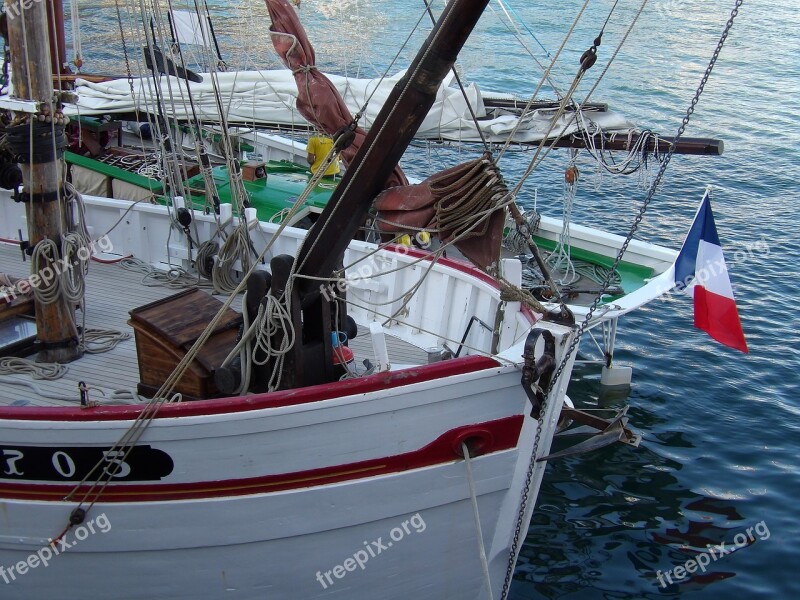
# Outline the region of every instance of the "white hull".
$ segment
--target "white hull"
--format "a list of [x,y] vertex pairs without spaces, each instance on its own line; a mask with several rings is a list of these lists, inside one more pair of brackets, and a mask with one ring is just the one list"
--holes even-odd
[[[523,346],[534,325],[555,335],[557,364],[562,360],[572,334],[569,328],[533,321],[532,314],[517,303],[501,301],[498,288],[488,276],[445,259],[434,266],[400,320],[385,325],[386,332],[422,349],[460,339],[473,315],[498,324],[496,333],[472,327],[462,357],[298,390],[163,406],[136,446],[147,455],[123,466],[136,477],[114,481],[89,511],[85,522],[66,533],[66,543],[85,533],[85,538],[45,566],[35,558],[64,528],[77,500],[63,501],[87,468],[85,455],[110,449],[130,426],[140,406],[106,406],[90,409],[0,405],[0,568],[3,598],[23,599],[53,597],[82,599],[224,598],[478,598],[486,595],[471,493],[476,495],[492,590],[497,598],[503,585],[518,512],[539,423],[530,416],[531,405],[520,383]],[[363,326],[401,308],[404,293],[427,271],[427,261],[413,266],[414,252],[384,250],[364,261],[375,277],[351,283],[349,313]],[[154,264],[185,261],[186,248],[174,231],[168,250],[169,226],[165,206],[136,204],[110,236],[117,257],[132,254]],[[568,361],[543,415],[536,456],[547,455],[575,356]],[[87,196],[87,218],[95,238],[110,228],[131,203]],[[20,206],[1,199],[3,238],[26,224]],[[280,236],[270,256],[295,253],[306,232],[289,228]],[[522,531],[527,530],[545,466],[539,462],[531,477]],[[467,438],[480,443],[473,463],[474,487],[470,488],[459,441]],[[352,242],[344,259],[349,262],[375,250],[371,244]],[[215,225],[213,217],[194,213],[201,239],[207,239]],[[277,226],[262,223],[253,240],[259,250]],[[386,548],[364,561],[364,553],[380,539]],[[108,525],[107,532],[88,533],[89,523]]]
[[[358,598],[478,598],[483,578],[465,463],[451,450],[459,433],[488,431],[498,449],[472,460],[484,541],[495,595],[501,588],[537,421],[529,416],[530,405],[520,385],[518,368],[496,366],[458,375],[409,385],[323,400],[348,382],[325,385],[318,401],[272,408],[175,417],[182,412],[200,412],[223,401],[205,401],[171,407],[150,426],[140,443],[167,453],[175,465],[171,473],[156,483],[115,483],[102,501],[90,510],[87,521],[105,514],[108,533],[95,532],[44,567],[40,565],[3,586],[4,598],[41,598],[56,595],[65,598],[311,598],[332,596]],[[39,550],[63,528],[74,503],[58,501],[72,485],[60,483],[0,480],[0,566],[11,567]],[[29,420],[7,408],[0,416],[0,436],[5,447],[45,446],[51,448],[110,447],[130,424],[129,420],[97,421]],[[379,538],[393,544],[339,580],[331,570]],[[547,454],[561,404],[555,401],[547,407],[538,455]],[[422,462],[425,466],[398,471],[397,458]],[[531,498],[536,497],[544,466],[542,462],[532,483]],[[237,495],[243,488],[262,491],[272,485],[289,490]],[[439,438],[449,457],[431,448]],[[344,481],[312,485],[326,478],[344,477]],[[267,403],[268,396],[254,397],[249,403]],[[277,404],[291,394],[277,392]],[[64,538],[74,543],[77,528]],[[554,397],[563,398],[563,380]],[[474,357],[449,362],[485,360]],[[331,571],[332,585],[323,578]]]

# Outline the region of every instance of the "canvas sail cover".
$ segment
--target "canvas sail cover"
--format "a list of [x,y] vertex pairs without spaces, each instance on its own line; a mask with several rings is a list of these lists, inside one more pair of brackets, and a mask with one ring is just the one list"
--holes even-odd
[[[260,71],[218,72],[221,99],[229,123],[253,125],[308,126],[309,122],[301,113],[297,104],[297,86],[294,75],[287,69]],[[448,78],[437,94],[437,98],[415,137],[422,139],[442,139],[457,142],[480,142],[479,127],[488,141],[503,143],[519,121],[519,116],[509,114],[480,119],[478,127],[473,121],[459,88],[450,87]],[[133,78],[133,97],[127,78],[95,84],[78,78],[75,89],[79,103],[66,105],[65,112],[72,115],[110,114],[131,112],[136,109],[157,115],[155,85],[151,78]],[[340,95],[348,111],[353,115],[360,110],[370,95],[374,94],[358,124],[368,130],[395,84],[404,75],[402,71],[383,79],[361,79],[324,74]],[[220,120],[210,76],[202,73],[203,83],[188,83],[200,119],[209,122]],[[519,142],[538,142],[550,125],[556,109],[535,110],[525,117],[513,140]],[[185,82],[172,77],[168,87],[163,75],[162,89],[171,90],[174,97],[165,108],[166,116],[184,120],[192,119]],[[606,132],[626,132],[635,126],[622,115],[612,111],[583,110],[585,119],[592,127],[598,127]],[[474,83],[466,88],[469,100],[478,117],[485,117],[486,111],[480,89]],[[563,131],[566,135],[578,131],[576,120],[563,116],[550,135]]]

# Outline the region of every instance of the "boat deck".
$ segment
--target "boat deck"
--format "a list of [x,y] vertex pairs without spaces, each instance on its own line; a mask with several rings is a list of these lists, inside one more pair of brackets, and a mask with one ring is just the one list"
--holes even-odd
[[[109,352],[98,354],[87,354],[80,359],[67,365],[68,370],[63,378],[53,381],[37,380],[28,375],[0,375],[0,404],[30,404],[46,406],[74,405],[79,403],[78,381],[84,381],[91,388],[90,399],[102,403],[138,403],[139,399],[112,399],[116,390],[136,390],[139,374],[133,330],[127,322],[130,310],[174,294],[181,290],[162,286],[152,287],[143,284],[141,275],[127,271],[115,264],[106,264],[93,261],[90,266],[86,289],[86,327],[112,329],[129,333],[131,337]],[[427,352],[387,334],[386,338],[391,362],[396,365],[413,365],[427,363]],[[19,248],[15,245],[0,243],[0,272],[22,278],[27,277],[30,263],[21,261]],[[359,327],[360,335],[349,343],[358,364],[365,358],[373,358],[372,344],[366,329]],[[232,308],[239,310],[242,298],[238,298]]]

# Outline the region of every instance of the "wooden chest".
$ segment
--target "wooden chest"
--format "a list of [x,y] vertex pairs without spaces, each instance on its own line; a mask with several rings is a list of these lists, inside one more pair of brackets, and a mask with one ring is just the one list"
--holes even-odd
[[[164,299],[131,310],[129,323],[134,329],[140,377],[138,388],[140,394],[152,397],[171,373],[222,306],[222,302],[198,289],[193,288]],[[214,383],[214,370],[219,367],[234,345],[242,319],[241,315],[227,308],[225,314],[176,386],[175,391],[180,392],[185,400],[214,398],[220,395]]]

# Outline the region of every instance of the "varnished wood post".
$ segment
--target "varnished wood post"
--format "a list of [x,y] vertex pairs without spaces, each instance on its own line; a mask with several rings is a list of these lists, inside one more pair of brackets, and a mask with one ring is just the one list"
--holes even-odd
[[[64,13],[63,0],[42,0],[47,8],[47,26],[49,34],[50,54],[52,71],[52,75],[71,74],[66,52],[65,34],[64,25]],[[74,37],[79,32],[73,32]]]
[[[6,8],[14,94],[17,98],[39,102],[39,114],[17,113],[14,125],[36,123],[41,114],[53,116],[55,112],[47,19],[46,0],[6,0]],[[32,246],[45,238],[53,240],[61,248],[62,234],[65,229],[63,201],[58,191],[62,182],[63,159],[56,156],[47,162],[20,162],[24,190],[31,199],[26,205],[29,241]],[[74,309],[62,298],[51,304],[36,303],[37,338],[39,345],[38,362],[68,362],[81,356],[74,320]],[[44,143],[52,145],[52,137]],[[57,200],[49,199],[57,195]]]

